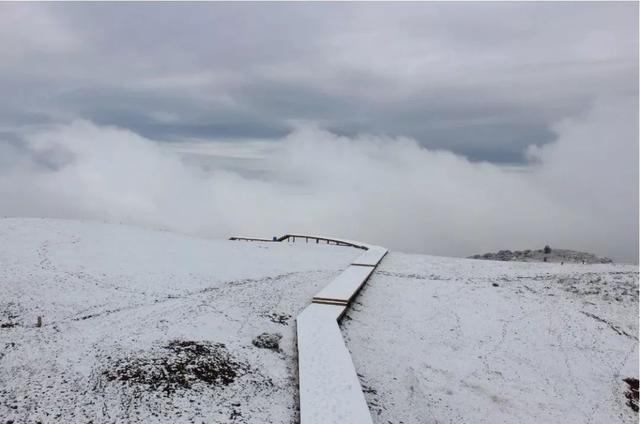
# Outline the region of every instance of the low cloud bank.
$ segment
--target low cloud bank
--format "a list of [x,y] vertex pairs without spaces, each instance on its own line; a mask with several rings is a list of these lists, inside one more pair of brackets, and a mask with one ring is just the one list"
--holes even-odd
[[473,163],[449,152],[424,149],[414,140],[363,135],[352,138],[341,137],[312,125],[302,125],[288,136],[261,150],[263,168],[269,171],[256,177],[219,167],[205,170],[162,144],[119,128],[98,126],[83,120],[25,135],[21,142],[0,141],[0,214],[7,216],[37,216],[97,219],[163,228],[185,233],[219,237],[240,234],[268,236],[293,231],[327,234],[379,243],[396,250],[460,256],[504,248],[538,248],[545,244],[591,251],[621,261],[638,262],[638,144],[637,97],[597,102],[586,115],[558,123],[553,129],[557,135],[555,143],[529,147],[530,166],[520,170],[508,169],[487,163]]

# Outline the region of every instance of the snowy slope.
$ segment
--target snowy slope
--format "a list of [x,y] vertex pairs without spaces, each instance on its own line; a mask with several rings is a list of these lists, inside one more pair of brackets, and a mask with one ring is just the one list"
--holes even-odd
[[[17,422],[129,422],[260,422],[289,423],[297,417],[297,384],[295,354],[295,317],[309,302],[314,294],[341,272],[360,252],[352,248],[298,243],[294,245],[206,240],[124,226],[56,220],[24,219],[1,219],[0,224],[0,364],[0,418]],[[181,364],[180,355],[190,355],[187,348],[171,344],[174,340],[204,342],[202,347],[224,359],[230,357],[237,378],[229,384],[206,384],[196,379],[192,388],[173,391],[164,385],[149,391],[150,384],[113,379],[113,370],[131,372],[136,365],[149,375],[167,368],[161,361],[169,357],[172,365]],[[253,338],[264,332],[281,334],[280,351],[260,349],[252,345]],[[35,328],[38,315],[43,317],[44,327]]]
[[[154,422],[291,423],[299,420],[294,319],[316,294],[363,252],[356,249],[311,243],[258,243],[201,239],[119,225],[44,219],[0,219],[0,422]],[[561,422],[582,423],[637,422],[637,414],[626,405],[624,377],[638,376],[638,267],[626,265],[569,265],[483,261],[390,253],[385,257],[340,324],[375,423],[474,422],[544,423]],[[257,348],[251,341],[263,332],[281,335],[279,350]],[[43,316],[43,328],[35,327],[37,316]]]
[[343,321],[342,329],[376,423],[461,423],[596,423],[637,422],[639,416],[626,404],[625,391],[629,388],[622,378],[638,376],[638,267],[629,265],[578,265],[482,261],[390,253],[382,262]]

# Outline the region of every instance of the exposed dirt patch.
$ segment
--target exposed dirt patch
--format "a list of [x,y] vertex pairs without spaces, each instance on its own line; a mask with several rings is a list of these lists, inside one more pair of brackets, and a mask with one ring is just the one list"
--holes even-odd
[[0,328],[11,328],[19,325],[17,324],[19,323],[11,322],[5,322],[0,324]]
[[144,386],[150,390],[163,392],[168,395],[178,390],[188,390],[198,383],[213,386],[226,386],[232,383],[239,377],[250,371],[250,367],[245,363],[233,359],[227,350],[224,344],[195,341],[182,341],[176,340],[163,347],[159,352],[143,356],[128,357],[116,361],[112,368],[103,371],[102,375],[109,381],[120,381],[132,385]]
[[579,296],[585,296],[600,297],[602,300],[614,302],[633,303],[638,303],[638,277],[637,273],[609,273],[605,274],[585,273],[579,278],[572,276],[557,279],[557,284],[566,291]]
[[625,393],[625,397],[627,398],[627,405],[637,413],[639,409],[639,380],[635,378],[626,378],[622,380],[628,385],[628,389]]
[[13,302],[0,302],[0,328],[10,328],[15,327],[20,325],[19,319],[20,317],[20,309],[18,305]]
[[291,319],[291,315],[287,314],[272,313],[272,314],[266,316],[268,317],[272,322],[284,325],[288,325],[288,321]]

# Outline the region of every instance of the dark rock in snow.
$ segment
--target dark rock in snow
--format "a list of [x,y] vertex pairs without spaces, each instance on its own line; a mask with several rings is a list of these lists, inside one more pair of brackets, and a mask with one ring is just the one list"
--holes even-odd
[[274,350],[279,350],[279,342],[282,337],[282,335],[278,333],[263,333],[253,339],[252,344],[259,348],[264,348]]

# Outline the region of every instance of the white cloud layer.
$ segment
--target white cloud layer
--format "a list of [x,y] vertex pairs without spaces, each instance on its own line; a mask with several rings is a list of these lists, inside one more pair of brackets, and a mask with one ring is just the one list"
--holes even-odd
[[[369,136],[341,137],[312,125],[304,125],[266,149],[261,145],[258,157],[248,156],[268,172],[259,179],[217,167],[206,171],[161,144],[120,128],[99,126],[87,121],[78,121],[25,135],[26,149],[0,142],[0,214],[12,216],[39,216],[100,219],[158,227],[191,234],[222,237],[238,234],[272,235],[293,231],[327,234],[375,242],[397,250],[461,256],[504,248],[536,248],[548,243],[554,246],[587,250],[623,261],[638,262],[638,144],[637,97],[599,101],[585,116],[560,122],[554,128],[557,140],[542,147],[530,147],[531,165],[522,173],[487,163],[473,163],[450,152],[429,150],[410,139]],[[212,146],[212,151],[227,151],[227,146]]]

